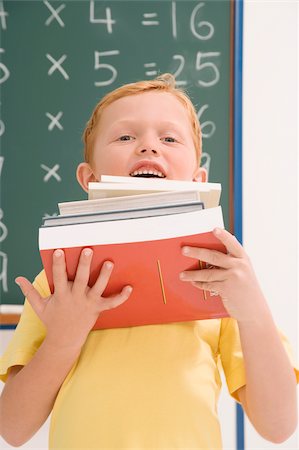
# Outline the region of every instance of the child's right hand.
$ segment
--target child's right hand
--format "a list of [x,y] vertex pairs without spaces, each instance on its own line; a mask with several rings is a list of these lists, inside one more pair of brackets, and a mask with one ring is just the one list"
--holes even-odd
[[74,347],[78,346],[81,348],[99,315],[102,311],[112,309],[118,306],[127,300],[130,295],[132,290],[132,286],[126,286],[119,294],[104,298],[102,295],[107,285],[113,269],[113,264],[107,260],[103,265],[97,280],[91,289],[88,285],[93,250],[85,248],[81,253],[74,281],[72,282],[68,280],[67,276],[64,252],[59,249],[54,252],[53,257],[53,271],[54,293],[47,298],[43,298],[30,282],[25,277],[17,277],[15,281],[20,287],[23,293],[27,298],[35,312],[44,324],[47,330],[46,340],[52,345],[56,346]]

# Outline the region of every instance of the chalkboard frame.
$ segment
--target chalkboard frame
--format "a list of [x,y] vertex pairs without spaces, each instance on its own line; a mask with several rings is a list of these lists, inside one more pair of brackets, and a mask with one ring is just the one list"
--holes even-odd
[[[243,188],[242,157],[243,153],[242,148],[242,134],[243,116],[242,118],[243,92],[243,21],[244,9],[243,0],[236,0],[234,3],[234,8],[233,12],[234,16],[234,90],[234,117],[233,121],[234,125],[233,134],[233,164],[232,173],[233,185],[232,189],[233,195],[231,225],[232,223],[232,231],[241,244],[243,243],[243,206],[242,201],[243,195]],[[236,450],[245,450],[245,432],[244,413],[241,405],[236,402]]]

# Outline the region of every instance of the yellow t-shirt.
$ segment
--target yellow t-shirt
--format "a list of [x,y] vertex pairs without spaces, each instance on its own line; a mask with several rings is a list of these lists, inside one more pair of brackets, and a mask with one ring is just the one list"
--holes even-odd
[[[50,449],[60,450],[69,449],[112,449],[116,450],[133,449],[169,450],[180,449],[222,449],[221,434],[217,411],[217,402],[221,386],[219,369],[222,365],[231,396],[236,396],[236,390],[245,384],[245,372],[236,320],[220,319],[94,331],[90,332],[79,358],[61,387],[53,409],[50,430]],[[1,360],[0,369],[1,377],[4,381],[8,370],[12,365],[27,365],[45,337],[45,328],[26,301],[22,318],[6,351]],[[44,297],[50,294],[44,271],[35,279],[35,286]]]

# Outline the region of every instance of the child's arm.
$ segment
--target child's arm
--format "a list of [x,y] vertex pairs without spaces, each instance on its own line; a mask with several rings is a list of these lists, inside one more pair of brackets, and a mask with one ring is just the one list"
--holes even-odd
[[249,418],[259,433],[268,440],[275,442],[281,442],[288,438],[294,431],[297,423],[296,382],[294,372],[282,344],[266,301],[261,290],[248,257],[236,238],[225,230],[217,229],[214,234],[223,242],[227,249],[227,254],[201,248],[188,247],[187,251],[183,249],[183,254],[206,262],[215,267],[210,269],[187,271],[182,274],[182,280],[191,282],[200,289],[215,291],[221,295],[224,305],[231,316],[237,320],[239,328],[242,348],[245,362],[246,380],[246,385],[238,391],[240,400]]
[[102,311],[116,307],[125,301],[129,297],[131,290],[127,285],[120,294],[107,298],[102,297],[112,271],[112,264],[104,263],[95,285],[90,289],[87,284],[89,277],[92,255],[84,249],[81,255],[74,282],[69,282],[67,278],[64,255],[63,251],[55,251],[53,259],[53,275],[55,290],[54,294],[47,298],[42,298],[38,292],[29,281],[21,277],[17,279],[22,291],[39,317],[43,322],[47,330],[46,337],[33,358],[24,368],[17,366],[12,368],[6,385],[3,390],[0,401],[0,429],[2,437],[13,445],[20,445],[27,441],[42,425],[52,410],[56,397],[63,382],[76,361],[89,332]]
[[246,381],[246,386],[238,390],[238,396],[247,415],[254,427],[264,438],[276,443],[284,442],[295,431],[297,424],[296,382],[295,375],[270,314],[266,313],[253,324],[239,323],[240,336],[245,365]]
[[62,384],[80,352],[80,348],[61,348],[58,346],[48,345],[46,338],[45,340],[32,359],[25,367],[19,366],[12,367],[5,386],[2,393],[0,403],[0,427],[1,435],[10,445],[17,446],[22,445],[34,435],[43,424],[49,415],[53,407],[55,399]]

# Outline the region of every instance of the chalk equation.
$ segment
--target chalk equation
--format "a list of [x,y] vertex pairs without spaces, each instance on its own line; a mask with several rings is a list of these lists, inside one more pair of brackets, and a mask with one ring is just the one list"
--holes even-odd
[[[216,85],[220,79],[219,63],[221,56],[221,51],[198,52],[194,56],[193,67],[198,76],[197,82],[198,86],[209,88]],[[96,87],[104,87],[112,85],[117,79],[118,73],[114,58],[120,55],[120,50],[116,49],[102,51],[94,50],[94,69],[99,74],[101,79],[93,82]],[[199,2],[193,8],[190,15],[190,29],[195,39],[206,41],[212,38],[215,32],[214,24],[204,18],[205,2]],[[108,34],[113,33],[113,26],[117,26],[117,20],[113,18],[112,7],[104,6],[94,0],[89,0],[89,24],[105,25]],[[49,1],[43,1],[44,6],[50,13],[45,22],[46,27],[57,24],[61,27],[65,27],[65,23],[62,17],[62,12],[68,7],[64,2],[58,6],[53,4]],[[66,80],[70,79],[69,73],[63,65],[67,58],[67,54],[56,56],[46,52],[46,57],[51,64],[48,69],[47,75],[51,76],[57,72]],[[173,72],[177,86],[187,86],[187,80],[183,78],[186,61],[184,54],[175,54],[171,57],[177,66]],[[142,12],[141,25],[147,27],[152,26],[156,27],[161,25],[157,12]],[[168,2],[171,9],[170,19],[171,18],[172,37],[177,40],[177,2]],[[156,77],[161,71],[156,62],[144,62],[145,77]],[[216,131],[216,123],[209,120],[202,123],[203,138],[210,138]],[[62,111],[55,116],[47,112],[47,117],[51,120],[47,130],[52,131],[55,127],[63,131],[60,121]],[[0,84],[4,83],[10,76],[10,71],[4,63],[0,61]],[[8,13],[4,10],[3,1],[0,1],[0,21],[2,29],[6,31]],[[202,105],[198,113],[199,120],[209,105]],[[5,128],[1,119],[0,124],[0,137],[3,133]],[[0,53],[4,53],[4,49],[0,47]]]
[[[199,2],[193,9],[190,16],[190,29],[194,37],[203,41],[211,39],[214,34],[214,27],[212,23],[206,20],[202,20],[201,16],[202,16],[205,4],[205,2]],[[105,25],[108,34],[113,34],[113,26],[117,26],[117,20],[113,18],[112,7],[102,6],[100,1],[91,0],[89,3],[89,22],[92,24],[101,25]],[[45,25],[49,26],[55,22],[61,27],[65,27],[65,24],[60,14],[66,7],[66,4],[61,4],[56,8],[48,1],[43,1],[44,4],[52,14],[45,20]],[[141,25],[147,27],[157,27],[164,24],[160,22],[159,16],[156,11],[148,11],[141,14],[140,21]],[[177,2],[173,1],[169,2],[171,9],[171,21],[172,37],[176,39],[178,37],[177,26]]]
[[[211,87],[217,84],[220,79],[220,72],[217,64],[217,60],[219,64],[221,53],[219,52],[204,52],[198,51],[195,56],[193,63],[194,71],[198,74],[198,78],[197,82],[199,87]],[[114,83],[117,77],[117,71],[112,60],[107,61],[105,58],[120,55],[120,51],[114,48],[113,50],[100,52],[101,51],[94,51],[94,70],[104,70],[109,72],[106,80],[93,82],[98,87],[103,86],[108,86]],[[184,86],[187,84],[187,80],[178,79],[183,73],[186,60],[184,55],[178,54],[172,55],[172,60],[176,62],[177,67],[173,74],[177,80],[176,82],[177,86]],[[158,75],[161,70],[159,70],[155,62],[144,63],[145,70],[145,75],[151,77]],[[58,63],[55,60],[55,66],[56,68]],[[171,65],[171,60],[169,60],[169,65]],[[62,70],[61,66],[58,67]]]
[[[207,40],[212,38],[214,34],[214,27],[212,23],[206,20],[202,20],[201,16],[204,14],[203,9],[204,11],[205,2],[199,2],[194,8],[190,16],[190,29],[195,38],[202,40]],[[108,34],[113,34],[113,26],[117,26],[117,20],[113,18],[112,7],[102,6],[100,1],[91,0],[89,3],[89,22],[92,24],[101,25],[105,25]],[[65,23],[61,15],[62,11],[66,8],[66,4],[64,3],[55,8],[49,1],[43,1],[44,4],[51,14],[45,21],[45,25],[49,26],[55,23],[61,27],[65,27]],[[140,21],[141,25],[147,27],[157,27],[161,25],[158,13],[155,11],[148,11],[141,14]],[[177,14],[176,1],[170,2],[171,12],[171,21],[172,37],[176,39],[178,37],[177,26]],[[3,19],[5,19],[7,13],[3,12]]]

